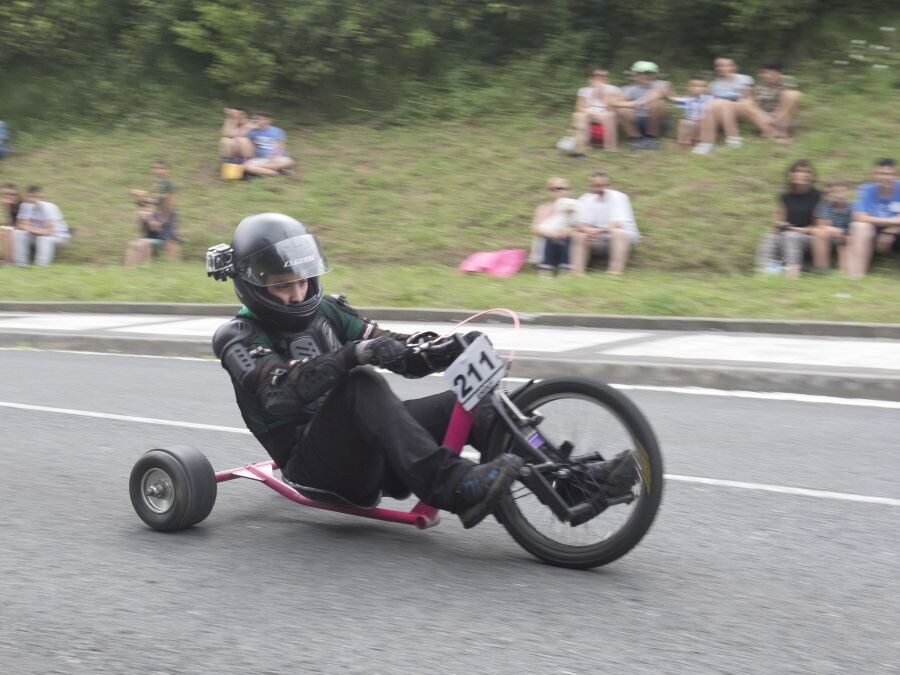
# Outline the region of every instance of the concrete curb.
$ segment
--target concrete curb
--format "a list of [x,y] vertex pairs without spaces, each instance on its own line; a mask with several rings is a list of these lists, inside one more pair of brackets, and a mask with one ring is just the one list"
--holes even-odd
[[[518,355],[509,373],[515,377],[538,378],[557,376],[595,377],[603,381],[622,384],[692,387],[730,390],[781,392],[900,401],[900,376],[851,373],[840,374],[811,371],[790,371],[762,368],[594,360],[590,361]],[[154,338],[126,336],[99,336],[79,334],[0,332],[0,347],[11,347],[76,351],[204,358],[213,359],[209,341],[202,338]]]
[[[728,319],[697,317],[663,317],[571,314],[557,313],[521,313],[518,318],[525,325],[668,331],[712,331],[840,337],[900,339],[900,324],[805,321],[788,321],[753,319]],[[0,302],[0,312],[51,313],[145,314],[187,316],[233,316],[240,306],[227,304],[76,302],[9,302]],[[472,315],[474,311],[462,309],[359,307],[358,312],[375,320],[388,321],[458,322]],[[498,315],[488,315],[483,319],[487,322],[508,323],[508,319]]]

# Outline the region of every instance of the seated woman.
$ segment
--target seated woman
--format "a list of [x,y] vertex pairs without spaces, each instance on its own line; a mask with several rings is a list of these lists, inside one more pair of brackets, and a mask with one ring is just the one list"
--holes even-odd
[[820,200],[820,193],[814,186],[815,177],[813,167],[807,159],[795,160],[787,172],[787,191],[780,195],[772,230],[763,237],[757,257],[757,268],[762,273],[780,273],[784,271],[788,277],[795,278],[799,276],[805,254],[810,251],[815,230],[815,215],[817,206]]
[[246,137],[246,133],[251,129],[250,120],[244,111],[225,108],[224,112],[226,117],[221,128],[221,137],[219,145],[219,155],[225,161],[233,163],[241,163],[254,156],[255,149],[250,139]]
[[572,121],[576,141],[575,155],[584,155],[590,145],[593,124],[601,124],[603,128],[603,148],[612,151],[617,149],[617,137],[615,103],[620,96],[620,89],[608,83],[608,70],[601,68],[591,68],[588,86],[579,89]]
[[554,177],[548,180],[547,185],[553,199],[538,206],[535,210],[532,222],[532,229],[536,236],[532,248],[532,261],[536,263],[540,274],[551,277],[559,270],[570,270],[569,245],[575,213],[577,209],[577,201],[568,197],[570,189],[569,183],[565,178]]

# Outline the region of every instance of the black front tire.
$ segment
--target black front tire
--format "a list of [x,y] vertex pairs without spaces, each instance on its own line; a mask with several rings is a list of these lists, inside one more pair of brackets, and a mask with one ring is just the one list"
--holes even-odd
[[[574,401],[580,405],[579,412],[593,411],[593,417],[602,418],[611,432],[618,426],[618,437],[632,447],[603,447],[606,434],[598,433],[595,437],[598,442],[582,448],[577,441],[570,459],[577,460],[578,453],[587,454],[602,449],[607,460],[618,450],[629,449],[635,451],[640,477],[634,501],[628,506],[612,506],[589,522],[574,527],[556,520],[547,507],[532,498],[533,511],[529,513],[520,503],[522,495],[534,497],[517,482],[499,503],[494,513],[508,532],[525,550],[547,563],[568,568],[584,569],[604,565],[618,559],[636,546],[650,528],[660,504],[663,486],[663,461],[657,440],[649,423],[634,403],[618,391],[599,381],[579,378],[544,379],[513,394],[514,403],[526,414],[539,410],[548,417],[538,428],[544,437],[556,442],[569,439],[570,427],[589,424],[591,414],[575,417],[570,421],[553,420],[554,405]],[[483,462],[512,449],[512,439],[505,425],[499,424],[494,428]],[[594,539],[592,527],[607,527],[601,519],[626,507],[630,510],[620,523]],[[538,517],[548,520],[559,535],[557,539],[545,532],[537,525]],[[575,544],[560,541],[576,531],[589,533]]]
[[129,482],[129,489],[132,505],[139,517],[148,525],[157,531],[168,532],[185,529],[202,521],[209,515],[215,503],[217,491],[215,473],[208,459],[199,451],[190,447],[185,446],[166,449],[153,449],[141,456],[132,469]]

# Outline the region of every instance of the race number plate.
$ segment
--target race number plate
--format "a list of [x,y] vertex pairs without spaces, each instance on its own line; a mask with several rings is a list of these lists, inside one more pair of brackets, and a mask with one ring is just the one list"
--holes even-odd
[[479,401],[488,392],[503,378],[506,369],[504,360],[496,352],[487,338],[482,334],[468,346],[444,373],[444,378],[449,381],[459,401],[465,410],[471,410]]

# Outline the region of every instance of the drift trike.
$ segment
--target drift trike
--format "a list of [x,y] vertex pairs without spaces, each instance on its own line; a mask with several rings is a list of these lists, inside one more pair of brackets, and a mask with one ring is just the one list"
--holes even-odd
[[[570,568],[588,568],[607,564],[631,550],[647,532],[659,507],[663,485],[662,457],[652,429],[638,408],[618,390],[593,379],[566,377],[529,381],[509,394],[502,384],[508,365],[483,334],[472,341],[443,374],[458,397],[442,444],[462,453],[470,432],[476,404],[485,397],[497,414],[482,461],[488,461],[500,453],[513,452],[526,460],[515,483],[499,502],[493,513],[520,546],[547,563]],[[131,501],[138,515],[154,530],[177,531],[204,521],[215,503],[218,483],[240,478],[258,481],[298,504],[352,515],[412,525],[419,529],[431,528],[441,520],[438,510],[420,501],[407,510],[351,503],[337,494],[290,483],[275,476],[276,464],[269,460],[215,472],[206,457],[196,449],[182,447],[147,451],[134,465],[130,479]],[[607,459],[623,451],[634,453],[635,483],[630,493],[610,498],[589,470],[589,463]],[[438,353],[460,337],[454,335],[414,344],[410,349]]]

